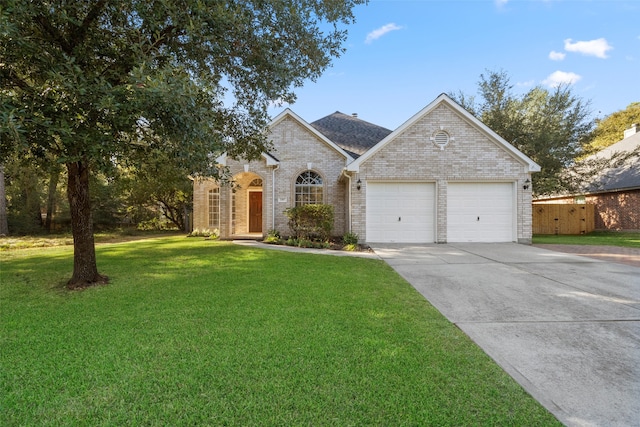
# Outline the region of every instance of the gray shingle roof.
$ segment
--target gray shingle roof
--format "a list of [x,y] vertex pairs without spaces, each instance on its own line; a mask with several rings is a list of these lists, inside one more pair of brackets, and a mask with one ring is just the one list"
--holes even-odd
[[640,158],[637,151],[640,150],[640,132],[615,143],[590,157],[594,159],[610,159],[617,153],[622,153],[635,154],[620,166],[604,170],[590,183],[586,187],[586,192],[593,193],[604,191],[615,191],[636,188],[640,188]]
[[365,121],[353,116],[336,111],[332,114],[311,123],[310,125],[354,157],[357,158],[392,132],[391,130],[382,127]]

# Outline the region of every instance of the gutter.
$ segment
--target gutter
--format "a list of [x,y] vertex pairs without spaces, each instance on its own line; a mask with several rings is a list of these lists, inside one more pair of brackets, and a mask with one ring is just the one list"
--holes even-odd
[[275,172],[280,166],[278,162],[272,169],[272,225],[271,229],[274,230],[275,228],[275,214],[276,194],[276,189]]

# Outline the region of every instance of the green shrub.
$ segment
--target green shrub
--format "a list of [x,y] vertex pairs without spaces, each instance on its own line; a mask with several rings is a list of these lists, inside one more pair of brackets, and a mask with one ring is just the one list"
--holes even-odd
[[314,243],[310,240],[302,238],[298,240],[298,242],[297,246],[301,248],[314,248],[316,247]]
[[334,217],[334,209],[332,205],[318,204],[308,204],[287,209],[285,213],[289,219],[288,224],[292,232],[293,237],[300,239],[304,239],[313,241],[318,240],[324,241],[328,240],[333,229]]
[[284,243],[288,246],[303,248],[322,249],[327,249],[331,246],[329,242],[321,241],[314,241],[307,239],[302,238],[300,239],[290,238]]
[[265,243],[278,244],[282,244],[282,239],[280,234],[277,230],[273,229],[272,229],[267,232],[267,236],[264,238],[263,242]]
[[354,245],[354,246],[358,244],[359,238],[358,234],[350,232],[348,232],[343,235],[343,243],[346,245]]
[[272,237],[281,238],[281,236],[278,230],[274,229],[269,229],[267,233],[267,237]]
[[188,237],[204,237],[212,239],[218,239],[220,234],[218,229],[212,229],[214,230],[206,229],[201,229],[196,228],[192,232],[188,234]]
[[348,251],[355,251],[358,249],[358,245],[356,244],[345,244],[347,245],[343,246],[343,250]]

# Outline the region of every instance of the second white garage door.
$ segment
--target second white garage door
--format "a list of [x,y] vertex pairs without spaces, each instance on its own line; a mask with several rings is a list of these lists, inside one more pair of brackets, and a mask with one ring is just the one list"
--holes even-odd
[[513,183],[448,183],[447,194],[447,242],[509,242],[514,241],[514,206]]
[[367,193],[366,238],[367,242],[428,243],[434,243],[434,237],[435,183],[410,183],[374,182],[367,184]]

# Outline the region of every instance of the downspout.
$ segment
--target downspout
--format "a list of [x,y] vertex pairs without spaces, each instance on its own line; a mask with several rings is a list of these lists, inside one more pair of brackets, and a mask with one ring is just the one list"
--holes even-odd
[[345,169],[343,169],[343,174],[348,180],[348,232],[351,233],[352,231],[352,193],[351,176],[347,173]]
[[279,169],[279,164],[278,164],[273,167],[272,172],[272,225],[271,229],[274,230],[275,228],[275,212],[276,194],[275,170]]

